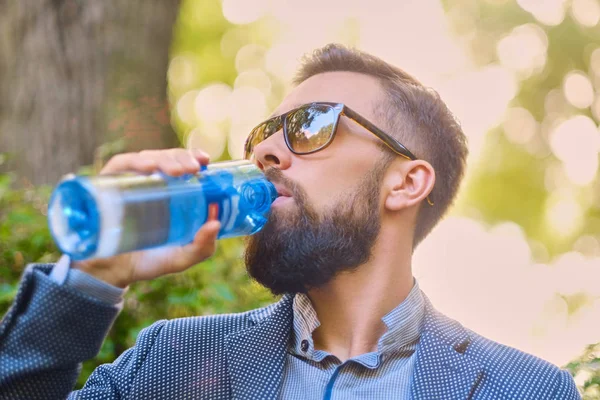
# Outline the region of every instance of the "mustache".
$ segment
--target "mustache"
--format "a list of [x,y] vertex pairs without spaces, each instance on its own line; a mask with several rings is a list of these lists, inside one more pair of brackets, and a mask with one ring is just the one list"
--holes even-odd
[[271,182],[282,186],[286,189],[292,193],[293,197],[304,200],[306,197],[305,191],[295,182],[289,178],[285,176],[283,172],[279,169],[274,167],[270,167],[263,172],[266,178]]
[[263,171],[263,172],[268,181],[283,187],[291,193],[298,208],[295,213],[295,217],[289,216],[287,217],[294,219],[304,219],[314,223],[320,219],[317,211],[310,203],[308,199],[308,195],[302,187],[284,174],[279,168],[271,167]]

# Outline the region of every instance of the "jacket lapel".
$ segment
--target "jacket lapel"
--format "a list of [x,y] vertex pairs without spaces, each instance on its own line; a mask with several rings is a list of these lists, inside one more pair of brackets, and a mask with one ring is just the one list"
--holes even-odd
[[471,340],[465,328],[457,322],[437,312],[426,297],[426,312],[420,341],[416,355],[415,371],[412,379],[411,388],[412,398],[420,400],[432,400],[436,399],[461,400],[471,399],[478,383],[482,376],[482,368],[467,352]]
[[251,314],[250,318],[254,325],[235,334],[229,335],[226,340],[226,347],[229,375],[231,379],[232,399],[276,399],[281,382],[285,360],[286,348],[291,330],[292,322],[292,296],[286,295],[277,303],[257,313]]

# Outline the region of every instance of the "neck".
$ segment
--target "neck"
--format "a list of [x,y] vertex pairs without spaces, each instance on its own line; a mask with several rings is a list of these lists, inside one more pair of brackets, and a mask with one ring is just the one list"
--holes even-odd
[[[409,243],[403,244],[379,241],[374,246],[372,256],[368,263],[362,265],[352,272],[341,273],[325,286],[312,290],[308,294],[321,324],[312,335],[316,349],[324,350],[343,361],[361,354],[376,351],[378,341],[387,329],[381,318],[401,303],[409,294],[413,286],[411,263],[412,250]],[[387,235],[382,226],[379,238],[394,237]]]

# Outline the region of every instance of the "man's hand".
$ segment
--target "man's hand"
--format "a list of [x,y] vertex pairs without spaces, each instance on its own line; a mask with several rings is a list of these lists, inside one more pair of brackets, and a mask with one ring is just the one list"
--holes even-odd
[[[187,245],[178,247],[168,247],[128,253],[112,257],[88,260],[73,263],[73,267],[81,270],[112,285],[123,288],[134,282],[142,280],[149,280],[163,275],[183,271],[213,255],[216,244],[216,238],[220,229],[220,222],[212,220],[204,224],[196,234],[193,242]],[[160,171],[171,176],[179,176],[189,173],[198,173],[201,164],[208,164],[209,156],[201,150],[169,149],[171,150],[149,150],[136,153],[127,153],[114,156],[101,171],[100,175],[126,172],[149,173]]]

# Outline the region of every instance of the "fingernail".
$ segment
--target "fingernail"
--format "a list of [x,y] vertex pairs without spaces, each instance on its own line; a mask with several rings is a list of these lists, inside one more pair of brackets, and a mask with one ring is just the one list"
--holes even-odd
[[210,221],[216,221],[218,217],[219,209],[219,207],[217,203],[210,203],[208,207],[208,215],[207,220]]
[[198,156],[209,158],[210,156],[209,154],[199,149],[195,149],[193,150],[195,155]]

